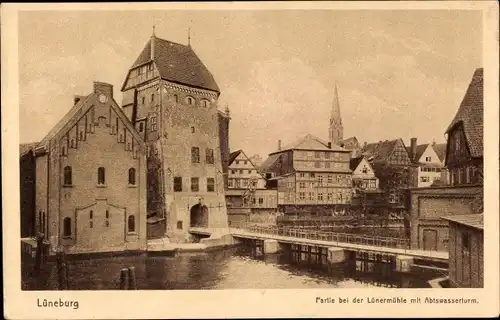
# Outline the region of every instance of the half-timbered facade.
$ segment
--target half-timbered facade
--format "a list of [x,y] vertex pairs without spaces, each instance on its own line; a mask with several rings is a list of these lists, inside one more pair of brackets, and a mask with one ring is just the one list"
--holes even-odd
[[475,71],[469,86],[455,117],[446,131],[448,137],[446,159],[446,165],[449,171],[450,177],[450,182],[452,185],[471,184],[482,184],[483,160],[483,69],[481,68]]
[[350,164],[350,151],[333,144],[324,142],[318,138],[309,134],[296,142],[281,148],[281,140],[278,146],[278,151],[271,153],[262,166],[266,173],[271,172],[272,180],[277,180],[278,198],[278,204],[281,210],[287,213],[297,213],[330,214],[341,211],[345,213],[351,202],[352,196],[352,186]]

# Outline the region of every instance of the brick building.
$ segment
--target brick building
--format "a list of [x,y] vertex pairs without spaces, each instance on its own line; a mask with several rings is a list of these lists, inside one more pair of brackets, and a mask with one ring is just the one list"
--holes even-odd
[[153,34],[128,72],[122,87],[123,97],[122,108],[134,125],[144,138],[147,146],[148,178],[148,214],[166,218],[166,234],[173,242],[184,242],[190,226],[198,226],[218,228],[227,227],[227,217],[224,190],[224,160],[229,150],[226,140],[221,142],[221,133],[228,130],[229,117],[220,113],[218,109],[219,88],[212,75],[190,46],[176,43],[159,38]]
[[138,133],[113,99],[113,88],[109,84],[94,82],[94,91],[89,95],[75,97],[74,105],[38,145],[35,150],[36,164],[36,175],[35,180],[36,190],[35,211],[37,216],[35,229],[44,233],[47,238],[64,246],[68,253],[82,253],[133,250],[144,250],[146,246],[146,187],[144,143]]
[[345,213],[349,207],[352,197],[352,186],[350,164],[350,151],[333,144],[324,142],[309,134],[296,142],[282,148],[280,140],[277,151],[270,154],[268,158],[261,166],[271,179],[277,181],[278,197],[278,208],[286,214],[301,214],[306,215],[310,214],[327,215],[337,214],[341,212]]
[[478,214],[482,213],[483,183],[482,172],[483,160],[482,156],[483,148],[483,86],[482,69],[476,69],[466,93],[454,118],[446,132],[448,137],[445,161],[451,176],[449,185],[434,187],[414,189],[410,190],[411,204],[411,248],[420,249],[444,251],[448,250],[449,227],[447,223],[439,218],[445,216],[456,216],[463,215]]
[[472,214],[470,215],[462,215],[446,217],[442,217],[449,222],[449,242],[448,246],[449,256],[449,283],[451,287],[466,288],[484,288],[484,245],[483,222],[483,214]]

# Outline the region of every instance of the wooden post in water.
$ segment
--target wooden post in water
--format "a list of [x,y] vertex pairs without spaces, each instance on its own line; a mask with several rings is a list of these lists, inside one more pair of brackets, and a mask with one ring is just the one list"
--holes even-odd
[[120,290],[126,290],[128,289],[129,279],[129,269],[125,268],[122,268],[120,274]]
[[128,290],[137,290],[137,283],[136,278],[135,267],[132,266],[128,268],[129,275]]

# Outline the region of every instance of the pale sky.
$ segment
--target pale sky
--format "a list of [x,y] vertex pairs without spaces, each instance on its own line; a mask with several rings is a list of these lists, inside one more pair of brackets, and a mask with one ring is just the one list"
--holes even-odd
[[356,136],[361,143],[400,138],[408,145],[410,137],[418,137],[418,143],[444,142],[444,132],[455,114],[475,69],[482,66],[482,32],[480,11],[292,11],[111,11],[21,12],[19,16],[20,102],[20,142],[39,141],[72,106],[73,95],[91,93],[93,80],[114,84],[115,100],[121,105],[120,88],[129,69],[151,36],[153,22],[158,37],[172,41],[187,44],[188,27],[191,26],[191,45],[213,75],[221,90],[219,108],[224,110],[226,103],[231,110],[230,150],[243,149],[248,156],[258,153],[264,158],[275,150],[279,139],[286,144],[308,133],[327,140],[329,119],[335,83],[337,83],[345,137]]

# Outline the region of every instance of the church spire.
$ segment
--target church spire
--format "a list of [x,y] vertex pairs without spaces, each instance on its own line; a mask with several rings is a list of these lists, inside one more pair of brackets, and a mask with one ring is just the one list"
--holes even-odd
[[343,129],[341,116],[340,112],[340,108],[338,94],[337,84],[335,83],[333,102],[331,113],[329,129],[329,139],[332,144],[338,145],[343,139]]
[[190,31],[191,27],[189,27],[188,30],[188,46],[191,46],[190,42],[191,40]]
[[150,60],[154,61],[155,57],[155,49],[156,45],[155,44],[156,40],[155,31],[155,26],[153,23],[153,31],[150,42]]

